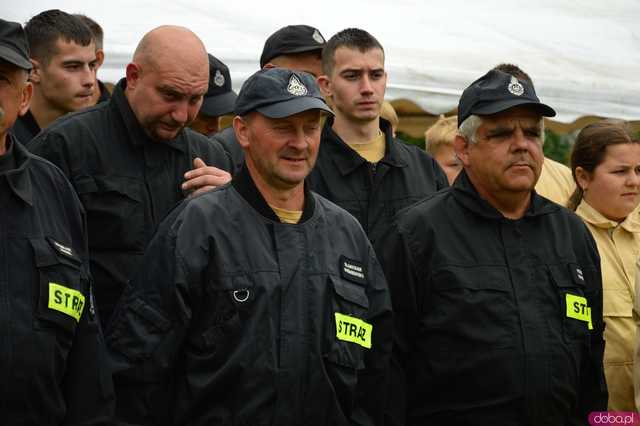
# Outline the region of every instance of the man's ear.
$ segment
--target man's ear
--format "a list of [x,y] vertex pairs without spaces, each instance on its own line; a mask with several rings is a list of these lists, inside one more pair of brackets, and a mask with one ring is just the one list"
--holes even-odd
[[141,73],[141,69],[139,65],[135,63],[131,62],[126,67],[126,73],[127,89],[131,89],[131,90],[135,89],[140,78]]
[[246,152],[249,146],[249,129],[246,121],[243,117],[239,116],[235,116],[233,120],[233,126],[237,141]]
[[103,65],[104,61],[104,50],[102,49],[98,49],[96,52],[96,70],[97,70]]
[[460,135],[456,135],[453,142],[453,146],[456,156],[460,161],[464,167],[469,166],[469,152],[468,152],[470,145],[466,138]]
[[577,181],[577,185],[584,191],[586,191],[588,187],[591,180],[591,175],[588,171],[583,168],[579,166],[575,168],[575,180]]
[[323,75],[318,76],[316,80],[318,85],[321,90],[323,97],[330,99],[332,95],[331,81],[329,77],[329,76],[323,74]]
[[42,67],[40,61],[32,58],[30,60],[32,64],[32,68],[30,72],[29,79],[29,81],[34,82],[32,83],[37,84],[41,82]]
[[23,89],[22,87],[21,99],[18,112],[18,116],[23,116],[29,109],[33,93],[33,84],[29,81],[25,83]]

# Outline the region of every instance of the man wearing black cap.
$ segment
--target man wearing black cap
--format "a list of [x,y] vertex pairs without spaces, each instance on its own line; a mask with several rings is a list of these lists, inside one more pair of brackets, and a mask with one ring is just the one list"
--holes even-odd
[[189,126],[194,130],[206,136],[210,136],[219,131],[220,117],[233,112],[237,95],[233,92],[230,74],[228,67],[221,61],[209,53],[209,84],[207,92],[204,96],[202,105],[196,117]]
[[[326,41],[318,29],[307,25],[290,25],[282,28],[271,35],[266,41],[260,59],[260,68],[267,68],[279,67],[297,71],[301,71],[309,73],[316,77],[321,74],[321,53]],[[244,152],[238,143],[233,130],[230,126],[212,137],[221,144],[232,160],[234,168],[234,174],[240,170],[244,163]]]
[[602,292],[599,256],[592,236],[576,215],[533,192],[543,161],[543,116],[555,116],[554,110],[539,101],[531,84],[494,69],[470,85],[463,93],[458,106],[459,133],[453,144],[464,168],[450,190],[437,194],[403,211],[384,240],[382,260],[392,293],[396,334],[394,356],[403,368],[404,387],[394,392],[406,402],[406,425],[586,425],[589,412],[607,410],[607,394],[602,365],[603,349]]
[[0,19],[0,203],[2,210],[0,217],[0,349],[0,417],[5,425],[108,425],[113,411],[113,388],[106,364],[104,343],[93,306],[86,243],[85,217],[75,192],[63,174],[48,162],[29,153],[9,131],[18,117],[27,111],[32,92],[28,77],[31,65],[24,31],[19,24]]
[[106,336],[116,371],[115,378],[119,396],[118,406],[123,419],[138,424],[181,425],[382,425],[381,410],[386,393],[383,380],[391,348],[391,321],[390,300],[383,274],[367,239],[357,221],[346,212],[307,189],[303,181],[315,163],[324,115],[331,114],[310,74],[277,68],[259,71],[246,81],[237,98],[233,128],[245,153],[245,166],[228,185],[182,204],[161,225],[147,253],[143,267],[123,297]]

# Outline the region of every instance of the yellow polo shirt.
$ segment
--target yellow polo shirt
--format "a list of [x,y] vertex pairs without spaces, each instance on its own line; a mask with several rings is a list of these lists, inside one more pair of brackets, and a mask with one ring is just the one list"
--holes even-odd
[[606,342],[604,358],[604,367],[609,393],[608,410],[613,411],[635,411],[633,374],[634,354],[636,338],[636,327],[632,314],[635,296],[636,261],[640,252],[640,217],[637,208],[621,223],[607,219],[583,200],[576,211],[589,228],[597,244],[601,259],[603,290],[603,315],[606,326],[604,336]]
[[293,224],[297,224],[300,220],[302,216],[303,210],[297,211],[288,210],[276,207],[270,204],[269,206],[280,220],[283,223]]
[[384,157],[386,146],[385,134],[379,130],[377,136],[372,140],[368,142],[364,143],[348,143],[349,147],[356,151],[359,155],[371,163],[376,163]]
[[545,157],[540,177],[536,185],[535,189],[538,194],[553,201],[565,207],[576,186],[572,176],[571,170],[565,165]]

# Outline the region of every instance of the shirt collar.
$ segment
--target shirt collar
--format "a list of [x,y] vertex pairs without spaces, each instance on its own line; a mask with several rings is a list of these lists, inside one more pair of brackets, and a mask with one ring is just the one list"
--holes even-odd
[[[453,194],[457,201],[470,210],[487,218],[494,219],[503,219],[504,215],[501,213],[487,201],[481,197],[467,175],[465,170],[463,169],[454,182],[452,186]],[[532,217],[551,213],[560,209],[560,206],[539,196],[535,191],[531,191],[531,202],[523,217]]]
[[[328,149],[330,153],[329,155],[335,163],[338,169],[343,176],[351,173],[367,161],[363,158],[354,150],[348,146],[332,128],[334,121],[333,117],[328,117],[323,128],[321,149]],[[383,132],[385,136],[385,154],[379,163],[384,163],[394,167],[406,167],[407,163],[402,158],[399,150],[398,143],[393,137],[390,123],[380,117],[380,128]]]
[[7,180],[9,186],[16,196],[17,196],[30,206],[33,206],[33,191],[30,173],[28,172],[28,168],[33,155],[27,151],[25,147],[17,141],[17,139],[8,133],[8,137],[12,138],[13,150],[13,154],[15,157],[16,168],[7,172],[3,175]]
[[110,101],[116,110],[118,111],[122,118],[128,134],[130,143],[137,147],[142,147],[146,144],[156,144],[160,143],[182,152],[187,152],[187,144],[185,136],[185,130],[180,131],[174,139],[166,141],[155,141],[150,138],[139,123],[131,107],[125,94],[126,84],[126,78],[122,78],[114,88]]
[[[239,172],[233,178],[231,184],[242,197],[261,215],[276,222],[281,222],[275,213],[270,207],[262,195],[257,188],[251,176],[245,163]],[[305,181],[304,190],[304,204],[303,213],[299,223],[302,223],[311,218],[315,209],[315,201]]]
[[576,213],[585,221],[596,227],[604,229],[611,229],[620,226],[630,233],[635,233],[640,232],[640,206],[638,207],[621,222],[614,221],[607,218],[595,209],[583,199],[576,209]]

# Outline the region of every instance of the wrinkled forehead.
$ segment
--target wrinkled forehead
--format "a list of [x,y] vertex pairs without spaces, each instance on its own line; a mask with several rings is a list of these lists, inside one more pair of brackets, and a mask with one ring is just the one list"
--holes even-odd
[[517,106],[495,114],[481,116],[483,123],[488,126],[501,126],[505,125],[512,126],[518,125],[523,126],[537,126],[541,124],[543,120],[543,117],[535,107],[527,106]]

